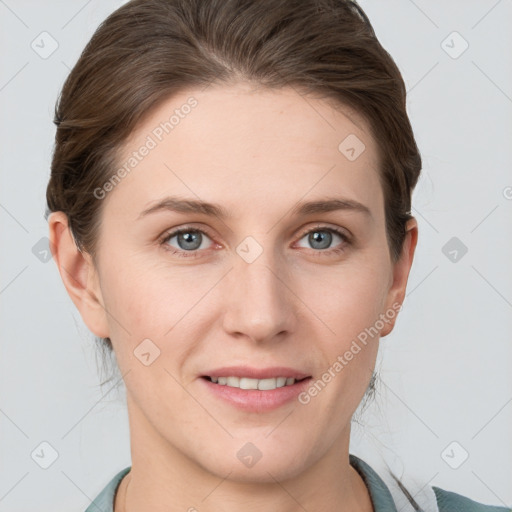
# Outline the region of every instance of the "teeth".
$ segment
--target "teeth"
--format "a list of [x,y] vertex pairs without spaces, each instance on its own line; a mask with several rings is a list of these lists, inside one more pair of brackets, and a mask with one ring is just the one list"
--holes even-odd
[[271,390],[282,387],[292,385],[295,383],[295,378],[290,378],[282,377],[262,379],[244,378],[246,377],[227,376],[229,377],[211,377],[211,381],[220,385],[225,385],[246,390]]
[[276,380],[276,386],[278,387],[282,387],[286,385],[286,380],[288,380],[284,377],[278,377]]
[[267,379],[262,379],[258,381],[258,389],[261,390],[269,390],[276,389],[277,387],[277,379],[275,378],[271,378]]
[[240,378],[239,381],[238,385],[232,387],[238,387],[241,389],[247,389],[245,390],[252,389],[258,389],[258,379],[246,378]]
[[229,376],[231,377],[227,377],[227,380],[226,385],[230,386],[231,387],[239,387],[240,385],[240,379],[237,377]]

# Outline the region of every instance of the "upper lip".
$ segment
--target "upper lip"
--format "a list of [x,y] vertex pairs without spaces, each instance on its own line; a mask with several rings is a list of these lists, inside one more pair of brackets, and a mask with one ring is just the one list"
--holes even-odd
[[288,367],[277,367],[260,368],[260,369],[247,366],[228,366],[230,367],[225,367],[213,369],[205,373],[203,376],[212,377],[226,377],[233,376],[257,379],[262,379],[282,377],[292,378],[299,380],[310,376],[309,375],[295,369]]

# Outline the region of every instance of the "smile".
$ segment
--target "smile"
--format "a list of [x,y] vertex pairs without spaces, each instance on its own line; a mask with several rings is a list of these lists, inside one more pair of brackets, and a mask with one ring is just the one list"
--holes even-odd
[[261,390],[265,391],[292,385],[296,382],[296,378],[285,377],[281,377],[260,379],[234,376],[230,376],[226,377],[205,377],[212,382],[217,384],[245,390]]
[[212,376],[203,375],[198,381],[203,383],[205,392],[214,399],[242,411],[253,413],[265,413],[296,402],[299,394],[305,390],[313,377],[300,375],[295,372],[295,377],[281,375],[276,371],[277,377],[263,376],[263,378],[233,376],[223,372],[214,372],[218,375]]

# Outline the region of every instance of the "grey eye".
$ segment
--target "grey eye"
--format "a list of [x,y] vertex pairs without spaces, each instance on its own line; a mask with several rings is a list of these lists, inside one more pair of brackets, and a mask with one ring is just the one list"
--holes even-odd
[[[167,242],[170,245],[178,249],[186,251],[192,251],[207,248],[204,245],[209,238],[202,232],[198,230],[190,230],[183,230],[172,234],[168,237]],[[176,238],[177,246],[171,242]]]
[[325,231],[315,231],[308,234],[308,242],[311,243],[311,246],[316,249],[325,249],[329,247],[331,243],[332,239],[332,233]]
[[[307,240],[308,247],[319,250],[323,250],[331,248],[335,245],[331,245],[336,242],[336,238],[340,239],[339,240],[336,245],[345,242],[345,238],[341,233],[337,233],[334,229],[328,228],[318,228],[310,231],[303,236],[300,241]],[[304,244],[299,246],[304,247]]]

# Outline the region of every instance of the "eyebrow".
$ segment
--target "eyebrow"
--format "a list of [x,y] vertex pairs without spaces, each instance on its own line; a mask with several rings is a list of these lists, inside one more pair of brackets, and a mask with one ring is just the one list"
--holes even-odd
[[[232,216],[220,205],[193,199],[181,199],[177,197],[167,197],[142,211],[139,216],[139,219],[153,213],[164,211],[172,211],[182,213],[201,213],[210,216],[215,216],[221,219],[231,218]],[[361,213],[371,218],[372,216],[370,209],[358,201],[342,198],[330,198],[326,199],[299,203],[291,210],[292,215],[297,216],[304,216],[313,214],[330,212],[339,210],[350,211]]]

